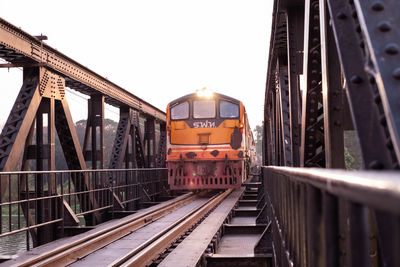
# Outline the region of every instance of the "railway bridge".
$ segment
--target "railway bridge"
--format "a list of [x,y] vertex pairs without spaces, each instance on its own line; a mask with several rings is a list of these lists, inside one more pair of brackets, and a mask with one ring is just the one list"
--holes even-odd
[[[191,257],[186,254],[197,250],[200,256],[191,258],[191,265],[222,266],[227,263],[244,266],[400,266],[400,31],[399,2],[386,0],[275,0],[266,81],[263,134],[263,163],[241,190],[221,193],[217,196],[172,193],[168,188],[165,164],[165,113],[44,43],[43,36],[34,37],[0,18],[0,57],[8,63],[0,64],[4,68],[23,67],[23,83],[0,137],[0,218],[2,247],[16,239],[24,241],[27,252],[3,260],[5,266],[86,264],[82,259],[90,246],[94,252],[106,246],[107,239],[113,242],[146,225],[158,228],[169,220],[180,229],[168,227],[160,233],[151,232],[150,237],[142,239],[147,232],[137,232],[130,242],[139,243],[135,249],[110,261],[109,266],[159,264],[163,266],[179,265],[177,260],[163,261],[175,256],[181,261]],[[65,93],[66,86],[88,96],[88,114],[83,145],[80,145]],[[120,108],[120,117],[110,158],[106,162],[104,103]],[[200,208],[185,210],[185,203],[196,197]],[[65,160],[69,170],[56,170],[57,160]],[[56,142],[62,149],[64,159],[56,159]],[[103,261],[104,251],[91,257]],[[161,236],[171,236],[172,232],[178,236],[164,241]],[[245,256],[231,255],[241,251],[246,251]],[[219,207],[202,206],[219,202]],[[174,209],[180,210],[180,214],[170,213]],[[239,209],[253,205],[254,209]],[[195,216],[209,216],[196,220]],[[144,247],[153,242],[153,247]]]

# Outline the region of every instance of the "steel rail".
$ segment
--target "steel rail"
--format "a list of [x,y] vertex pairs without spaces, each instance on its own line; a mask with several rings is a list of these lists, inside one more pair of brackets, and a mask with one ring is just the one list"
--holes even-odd
[[125,105],[152,116],[159,120],[166,121],[166,116],[164,112],[112,82],[70,58],[31,35],[27,33],[1,18],[0,19],[0,57],[14,64],[23,63],[27,66],[31,65],[36,66],[39,64],[48,68],[64,76],[66,80],[66,86],[87,95],[99,93],[105,96],[106,102],[118,107]]
[[124,220],[113,227],[104,229],[86,236],[83,238],[56,248],[38,256],[27,260],[21,263],[17,263],[13,266],[64,266],[68,265],[89,254],[142,227],[156,220],[175,209],[197,198],[197,194],[189,193],[162,205],[158,208],[138,215],[128,220]]
[[173,243],[182,236],[185,232],[202,218],[232,192],[232,189],[229,189],[224,192],[210,199],[205,203],[201,205],[191,212],[183,216],[169,227],[159,232],[140,246],[134,249],[119,259],[116,260],[107,266],[119,266],[144,266],[150,264],[155,255],[159,255]]

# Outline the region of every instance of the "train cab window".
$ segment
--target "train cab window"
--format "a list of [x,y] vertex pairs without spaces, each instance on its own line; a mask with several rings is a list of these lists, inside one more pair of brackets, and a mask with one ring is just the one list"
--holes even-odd
[[196,118],[215,118],[216,113],[215,102],[214,100],[197,100],[193,101],[193,117]]
[[172,120],[176,120],[187,119],[189,116],[189,103],[187,102],[183,102],[171,108],[171,118]]
[[239,117],[239,106],[230,102],[221,100],[220,103],[220,117],[223,118],[234,118]]

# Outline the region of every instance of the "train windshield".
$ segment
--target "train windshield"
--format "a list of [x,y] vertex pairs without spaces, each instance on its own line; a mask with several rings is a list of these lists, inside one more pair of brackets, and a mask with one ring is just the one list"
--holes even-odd
[[223,118],[234,118],[239,117],[239,106],[230,102],[221,100],[220,103],[220,117]]
[[171,108],[171,119],[175,120],[186,119],[189,117],[189,103],[187,102],[183,102]]
[[193,117],[196,118],[215,118],[216,113],[215,102],[214,100],[197,100],[193,101]]

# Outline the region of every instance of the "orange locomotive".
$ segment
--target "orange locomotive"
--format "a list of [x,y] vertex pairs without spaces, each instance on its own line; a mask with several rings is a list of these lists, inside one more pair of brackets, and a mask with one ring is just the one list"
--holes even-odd
[[167,107],[167,151],[168,179],[171,189],[211,189],[238,188],[247,177],[254,151],[254,142],[243,103],[225,95],[213,93],[204,88],[196,93],[184,96],[169,103]]

